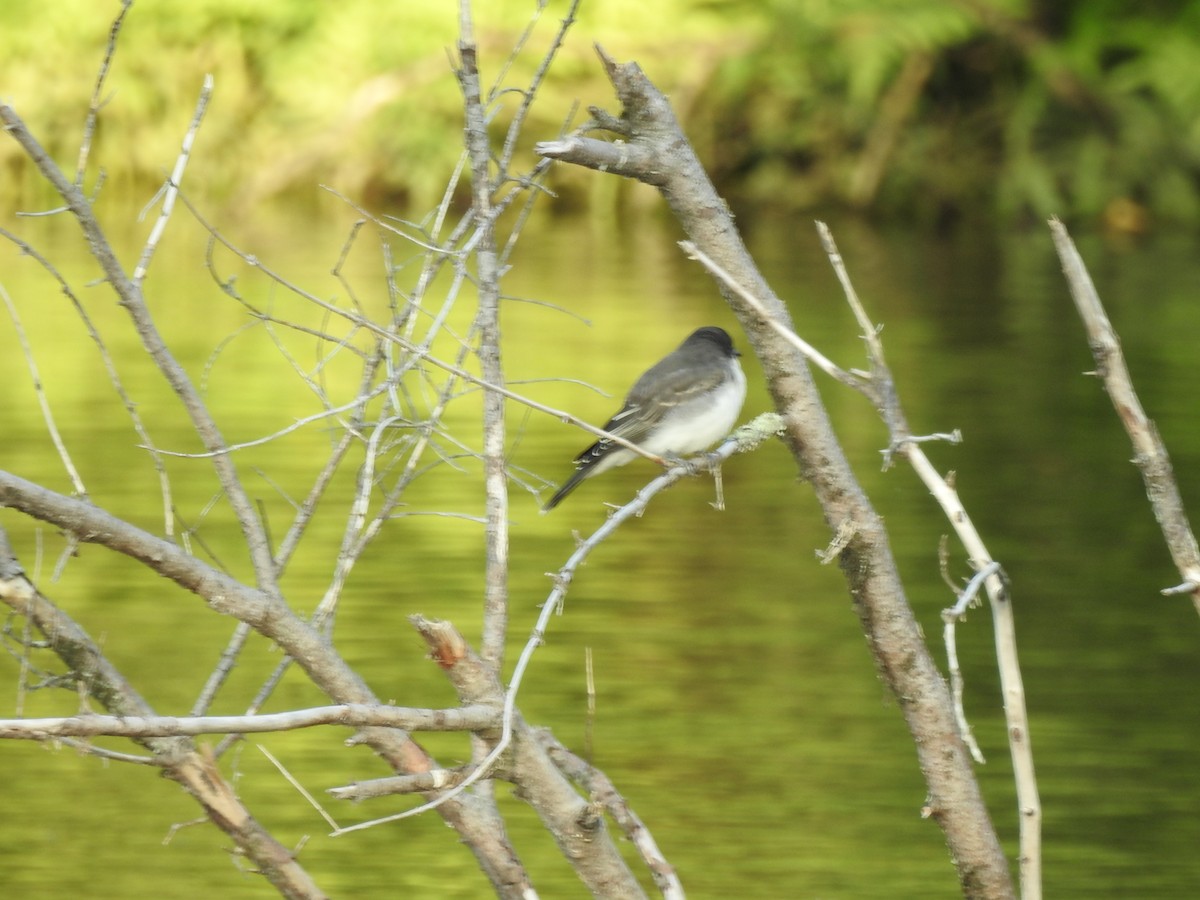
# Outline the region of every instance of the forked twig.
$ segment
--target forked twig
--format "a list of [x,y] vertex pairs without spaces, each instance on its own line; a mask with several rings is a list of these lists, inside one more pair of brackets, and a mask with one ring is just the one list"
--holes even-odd
[[[896,455],[904,457],[936,499],[967,550],[973,567],[984,575],[981,580],[991,602],[1009,738],[1020,806],[1021,849],[1020,854],[1023,900],[1039,900],[1041,871],[1040,803],[1034,773],[1021,674],[1017,657],[1015,630],[1009,594],[994,563],[951,483],[937,472],[919,444],[932,439],[958,440],[958,433],[917,437],[910,434],[883,351],[877,327],[871,322],[854,289],[841,256],[825,223],[817,222],[818,233],[866,340],[871,369],[869,377],[842,369],[769,314],[765,305],[688,241],[682,245],[686,253],[695,258],[761,316],[765,324],[784,337],[822,371],[869,397],[890,431],[889,447],[884,451],[885,465]],[[960,706],[956,705],[962,736],[969,749],[973,742]]]
[[867,341],[873,380],[883,406],[880,412],[891,433],[890,451],[906,459],[934,496],[968,553],[970,562],[979,574],[990,601],[1009,743],[1019,807],[1020,844],[1019,859],[1022,900],[1041,900],[1041,807],[1035,775],[1022,676],[1018,659],[1014,616],[1008,588],[951,482],[939,474],[918,443],[909,434],[892,375],[883,358],[877,328],[872,325],[851,284],[844,262],[825,223],[816,223],[823,244]]
[[[694,466],[680,464],[661,474],[640,491],[633,500],[616,510],[586,540],[582,541],[554,577],[554,586],[543,604],[537,621],[516,663],[506,691],[501,734],[491,751],[466,778],[445,793],[426,803],[399,813],[346,827],[334,833],[342,834],[414,816],[441,805],[488,775],[494,765],[509,747],[513,737],[517,698],[526,671],[537,648],[543,645],[552,616],[561,612],[564,600],[575,573],[592,551],[625,522],[642,514],[652,497],[694,471]],[[775,413],[766,413],[740,428],[706,458],[712,466],[727,459],[736,452],[747,452],[778,433],[783,429],[782,418]]]

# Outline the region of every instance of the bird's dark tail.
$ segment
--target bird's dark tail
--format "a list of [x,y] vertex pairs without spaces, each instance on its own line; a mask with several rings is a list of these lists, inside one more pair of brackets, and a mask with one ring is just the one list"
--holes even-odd
[[542,510],[543,513],[548,512],[554,508],[587,477],[590,472],[590,467],[581,467],[575,471],[572,475],[556,492],[544,506]]

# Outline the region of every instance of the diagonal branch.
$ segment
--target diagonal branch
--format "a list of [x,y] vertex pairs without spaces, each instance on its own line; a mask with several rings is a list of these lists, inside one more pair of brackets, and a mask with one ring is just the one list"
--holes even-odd
[[[169,777],[183,786],[198,802],[215,825],[222,829],[285,897],[310,900],[325,896],[295,859],[290,849],[282,845],[253,817],[207,753],[200,751],[190,739],[177,736],[143,734],[132,737],[151,752]],[[65,663],[88,696],[97,700],[118,717],[154,717],[153,709],[106,658],[100,648],[74,620],[33,586],[14,557],[4,529],[0,529],[0,600],[31,621],[46,638],[53,652]],[[38,737],[34,735],[6,734],[2,736]]]
[[185,407],[201,440],[210,452],[217,452],[213,465],[244,534],[259,585],[274,593],[278,592],[276,571],[265,530],[229,456],[218,452],[225,448],[226,442],[194,384],[166,345],[146,304],[140,285],[127,276],[93,210],[81,189],[66,178],[11,106],[0,102],[0,121],[62,198],[82,229],[92,254],[131,319],[144,347]]
[[[1010,752],[1018,801],[1020,843],[1019,864],[1022,900],[1038,900],[1042,895],[1042,868],[1041,803],[1036,779],[1024,684],[1018,657],[1014,610],[1009,586],[962,503],[952,479],[939,474],[918,442],[911,436],[892,374],[885,360],[878,328],[872,323],[851,282],[842,257],[826,224],[817,222],[820,238],[866,340],[871,366],[871,380],[878,409],[890,432],[890,445],[884,456],[887,461],[894,454],[905,458],[939,505],[968,553],[971,564],[978,574],[962,595],[973,596],[981,583],[986,591],[993,620],[994,638]],[[955,707],[962,737],[974,749],[974,744],[961,714],[961,701],[955,694]],[[952,634],[952,626],[948,625],[946,634]],[[947,643],[948,655],[954,644]]]
[[[1009,588],[962,503],[952,480],[940,475],[919,444],[927,439],[911,436],[892,374],[885,360],[878,328],[872,323],[851,282],[842,257],[826,224],[817,222],[819,236],[865,339],[872,369],[868,377],[839,368],[800,338],[783,323],[769,317],[763,304],[688,241],[683,248],[763,318],[772,329],[828,374],[864,394],[872,403],[889,430],[889,446],[885,453],[885,465],[895,456],[905,458],[938,503],[969,554],[971,565],[979,573],[963,595],[973,599],[981,586],[986,588],[993,617],[997,659],[1020,814],[1020,865],[1023,900],[1036,900],[1041,894],[1041,804],[1036,781],[1023,682],[1017,652],[1015,622]],[[959,733],[976,761],[984,762],[962,714],[961,687],[953,641],[945,641],[952,669],[953,698]],[[945,633],[952,639],[952,624]]]
[[[212,610],[241,620],[274,642],[303,668],[310,679],[337,703],[379,704],[378,698],[317,629],[299,619],[280,598],[241,583],[184,552],[181,548],[130,525],[89,503],[61,495],[0,470],[0,507],[9,507],[72,532],[82,541],[103,545],[132,558],[204,599]],[[529,882],[493,810],[468,794],[438,807],[441,814],[459,832],[495,885],[520,885]],[[421,746],[401,729],[373,726],[363,729],[358,740],[368,744],[398,772],[426,771],[436,765]],[[522,896],[515,886],[510,896]]]
[[[536,738],[533,729],[515,712],[510,723],[515,738],[506,755],[505,769],[508,777],[517,784],[521,796],[536,812],[580,878],[597,897],[645,897],[644,893],[613,841],[608,837],[603,816],[575,790],[554,764]],[[503,685],[490,665],[472,652],[460,634],[447,623],[415,616],[409,618],[431,649],[432,655],[452,683],[462,704],[494,703],[505,697]]]
[[1200,550],[1186,513],[1167,450],[1153,422],[1146,414],[1136,393],[1120,347],[1120,341],[1105,311],[1084,263],[1063,223],[1056,218],[1049,221],[1052,236],[1074,301],[1085,326],[1099,376],[1133,445],[1134,463],[1141,472],[1151,506],[1173,560],[1183,580],[1183,584],[1163,590],[1163,594],[1190,593],[1196,609],[1200,613]]

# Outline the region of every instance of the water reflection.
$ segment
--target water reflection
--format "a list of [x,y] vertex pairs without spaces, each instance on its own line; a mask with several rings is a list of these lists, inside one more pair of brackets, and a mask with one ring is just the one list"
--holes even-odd
[[[593,649],[598,690],[593,754],[646,820],[693,897],[954,897],[958,887],[936,827],[917,816],[925,794],[900,714],[877,680],[839,573],[814,557],[829,539],[816,506],[781,447],[769,446],[726,466],[726,513],[714,512],[706,479],[682,482],[601,548],[580,573],[529,673],[521,707],[580,750],[585,730],[584,648]],[[1047,896],[1184,896],[1200,882],[1193,777],[1200,727],[1190,696],[1197,680],[1196,617],[1187,601],[1160,599],[1158,589],[1176,581],[1121,433],[1098,383],[1080,374],[1092,366],[1046,234],[964,234],[935,240],[831,221],[859,290],[878,322],[914,430],[964,432],[963,446],[930,448],[937,464],[957,472],[961,494],[1012,581],[1046,827]],[[733,323],[702,271],[674,250],[672,229],[643,219],[603,241],[576,222],[525,235],[508,290],[559,305],[592,323],[514,300],[505,309],[509,377],[533,398],[602,422],[613,400],[578,384],[540,380],[575,377],[614,394],[696,325]],[[29,894],[121,895],[154,880],[185,895],[259,896],[264,890],[222,863],[211,831],[193,828],[153,854],[167,826],[195,815],[177,792],[140,772],[26,747],[5,747],[7,804],[30,811],[38,827],[0,835],[6,883]],[[414,612],[454,619],[473,640],[478,635],[481,530],[469,520],[401,518],[357,570],[337,625],[336,642],[383,696],[411,705],[453,703],[452,694],[409,632],[405,617]],[[1124,343],[1143,397],[1168,440],[1186,497],[1200,503],[1194,477],[1200,444],[1193,407],[1196,267],[1191,247],[1166,238],[1119,250],[1085,236],[1079,242]],[[250,807],[285,839],[313,835],[301,857],[330,893],[372,897],[404,888],[419,896],[481,896],[474,863],[432,818],[336,841],[250,747],[236,760]],[[200,651],[209,663],[231,624],[93,547],[54,593],[108,640],[115,658],[166,713],[188,708],[202,676],[181,683],[173,664]],[[924,491],[905,470],[878,471],[884,431],[860,396],[822,384],[845,448],[890,528],[913,605],[931,637],[950,598],[937,572],[937,541],[946,529]],[[122,419],[97,416],[109,395],[90,357],[41,361],[66,431],[103,503],[128,509],[149,528],[161,519],[156,484]],[[628,499],[652,470],[638,463],[585,484],[559,511],[540,517],[536,496],[513,491],[512,659],[575,538],[603,521],[603,502]],[[806,337],[844,366],[862,365],[862,345],[814,237],[794,225],[744,219],[757,254]],[[228,433],[244,440],[304,413],[305,393],[265,382],[279,361],[262,335],[247,335],[212,363],[205,380]],[[196,374],[247,316],[204,281],[194,244],[155,273],[161,316]],[[986,610],[959,631],[971,716],[989,762],[980,777],[1007,848],[1015,850],[1015,812]],[[316,733],[263,741],[313,790],[381,774],[369,756]],[[571,427],[513,408],[513,463],[556,484],[581,440]],[[286,575],[294,602],[310,610],[327,582],[351,483],[344,483]],[[515,841],[545,896],[578,896],[582,891],[523,806],[505,800]],[[5,413],[9,468],[60,484],[27,392]],[[292,228],[286,246],[249,248],[302,284],[319,284],[339,252],[341,236],[314,231],[312,247]],[[254,489],[286,521],[278,485],[301,492],[329,436],[316,427],[289,439],[290,471],[274,468]],[[423,481],[411,508],[480,511],[478,467],[459,475],[444,467]],[[150,379],[130,384],[163,447],[194,446],[171,399]],[[191,522],[216,491],[200,462],[172,462],[181,514]],[[222,710],[236,712],[278,656],[260,641],[239,669]],[[245,565],[217,516],[201,526],[213,552],[235,572]],[[759,372],[748,357],[747,417],[768,408]],[[426,742],[447,763],[468,755],[462,739],[437,735]],[[298,676],[278,695],[274,709],[318,699]],[[19,354],[0,354],[3,383],[27,385]],[[11,514],[4,522],[30,560],[35,537]],[[72,708],[71,698],[39,698],[30,713]],[[335,811],[344,822],[403,805]],[[43,335],[64,313],[40,322],[31,310],[31,330]],[[132,634],[119,626],[132,611],[143,628]],[[245,471],[271,457],[248,451]],[[356,275],[372,284],[366,260]]]

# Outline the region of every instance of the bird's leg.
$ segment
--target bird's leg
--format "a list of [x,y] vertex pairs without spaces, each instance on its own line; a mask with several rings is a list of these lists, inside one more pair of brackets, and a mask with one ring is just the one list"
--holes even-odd
[[716,498],[711,504],[717,511],[724,511],[725,507],[723,489],[723,481],[721,461],[720,457],[715,453],[710,453],[705,455],[709,470],[713,474]]
[[695,476],[706,470],[713,474],[716,493],[715,500],[710,503],[716,510],[725,511],[723,488],[722,465],[723,459],[715,451],[686,458],[670,453],[664,454],[663,463],[669,467],[683,467],[688,475]]

